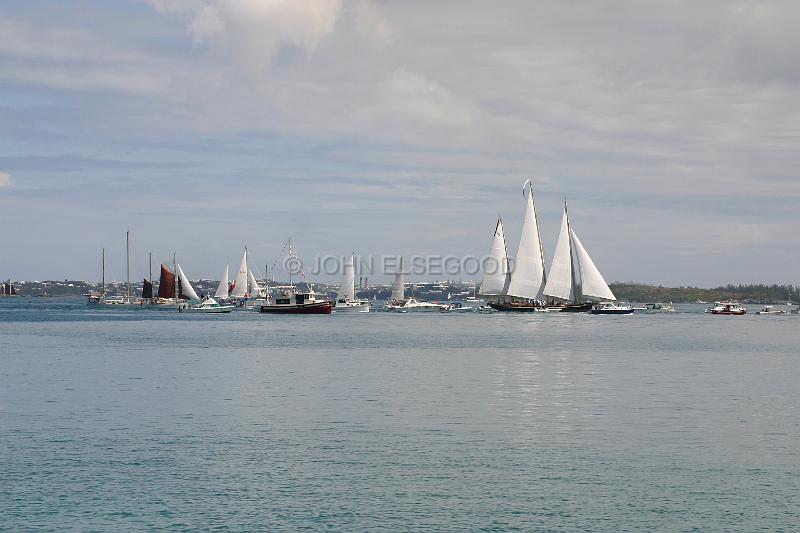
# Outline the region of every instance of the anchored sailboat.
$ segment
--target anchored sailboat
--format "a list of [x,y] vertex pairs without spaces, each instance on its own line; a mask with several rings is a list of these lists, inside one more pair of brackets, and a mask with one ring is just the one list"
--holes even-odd
[[229,296],[229,267],[226,263],[224,274],[218,286],[214,295],[215,298],[219,298],[223,300],[227,300]]
[[589,311],[593,305],[593,300],[616,301],[615,297],[584,247],[571,227],[569,218],[567,204],[565,200],[561,227],[549,275],[543,291],[544,295],[563,301],[562,311],[571,312],[580,312]]
[[370,307],[369,300],[357,299],[355,293],[355,257],[354,254],[345,259],[343,266],[343,279],[339,287],[334,305],[334,312],[369,312]]

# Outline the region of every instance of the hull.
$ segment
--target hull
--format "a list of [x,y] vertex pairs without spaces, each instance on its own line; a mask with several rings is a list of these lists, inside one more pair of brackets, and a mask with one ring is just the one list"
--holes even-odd
[[368,313],[371,307],[367,304],[359,305],[345,305],[339,304],[332,308],[335,313]]
[[744,315],[746,314],[746,310],[742,309],[741,310],[733,311],[717,311],[713,310],[709,312],[712,314],[717,315],[734,315],[732,316]]
[[497,311],[508,312],[517,312],[524,313],[537,312],[541,310],[541,306],[513,304],[502,302],[490,302],[488,305]]
[[330,301],[324,302],[317,302],[306,304],[282,305],[261,305],[258,312],[272,314],[331,314],[333,307]]
[[634,313],[634,309],[592,309],[590,314],[601,315],[628,315]]
[[565,312],[578,313],[591,311],[594,304],[590,303],[581,303],[579,304],[567,304],[561,307],[561,312]]

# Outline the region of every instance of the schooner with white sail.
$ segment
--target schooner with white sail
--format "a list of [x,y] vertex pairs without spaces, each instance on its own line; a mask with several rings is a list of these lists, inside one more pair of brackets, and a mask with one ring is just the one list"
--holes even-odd
[[[520,311],[555,310],[567,312],[588,312],[596,301],[615,301],[615,297],[586,250],[571,227],[566,201],[558,240],[549,273],[546,272],[544,253],[531,181],[527,180],[523,188],[523,195],[527,189],[525,215],[521,237],[513,270],[508,254],[502,220],[498,217],[491,250],[480,291],[489,300],[489,306],[500,311]],[[558,305],[546,307],[543,302],[547,298]]]

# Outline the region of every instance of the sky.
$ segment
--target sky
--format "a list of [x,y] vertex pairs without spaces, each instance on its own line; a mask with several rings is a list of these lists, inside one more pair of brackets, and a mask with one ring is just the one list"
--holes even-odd
[[99,279],[100,247],[106,247],[108,278],[125,279],[125,229],[132,228],[133,277],[146,276],[148,250],[156,262],[170,260],[174,251],[190,278],[219,278],[226,262],[234,269],[246,245],[256,265],[274,264],[289,235],[306,264],[322,254],[487,255],[498,215],[502,215],[512,255],[516,249],[524,212],[523,181],[533,179],[546,257],[552,258],[564,199],[569,199],[571,225],[607,280],[710,287],[726,283],[797,283],[800,279],[800,31],[800,3],[792,1],[566,1],[474,2],[290,0],[3,0],[0,7],[0,275],[17,279]]

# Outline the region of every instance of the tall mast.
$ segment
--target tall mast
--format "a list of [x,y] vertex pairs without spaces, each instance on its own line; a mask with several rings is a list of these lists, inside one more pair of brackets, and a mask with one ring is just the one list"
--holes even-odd
[[102,275],[101,282],[101,297],[105,297],[105,263],[104,248],[103,246],[101,253],[101,261],[102,265],[101,270],[101,277]]
[[128,228],[126,234],[126,250],[127,272],[127,302],[130,303],[131,299],[131,291],[130,268],[130,228]]
[[149,256],[149,281],[151,288],[151,297],[150,299],[152,304],[153,299],[152,290],[152,252],[150,251],[148,252]]
[[567,229],[570,257],[570,268],[572,291],[574,298],[574,302],[579,303],[580,299],[578,293],[575,273],[573,256],[572,243],[571,229],[568,212],[567,203],[565,198],[565,211],[567,222]]
[[174,294],[176,302],[176,307],[179,313],[180,312],[179,283],[179,278],[177,268],[176,254],[174,251],[173,256],[174,282]]

